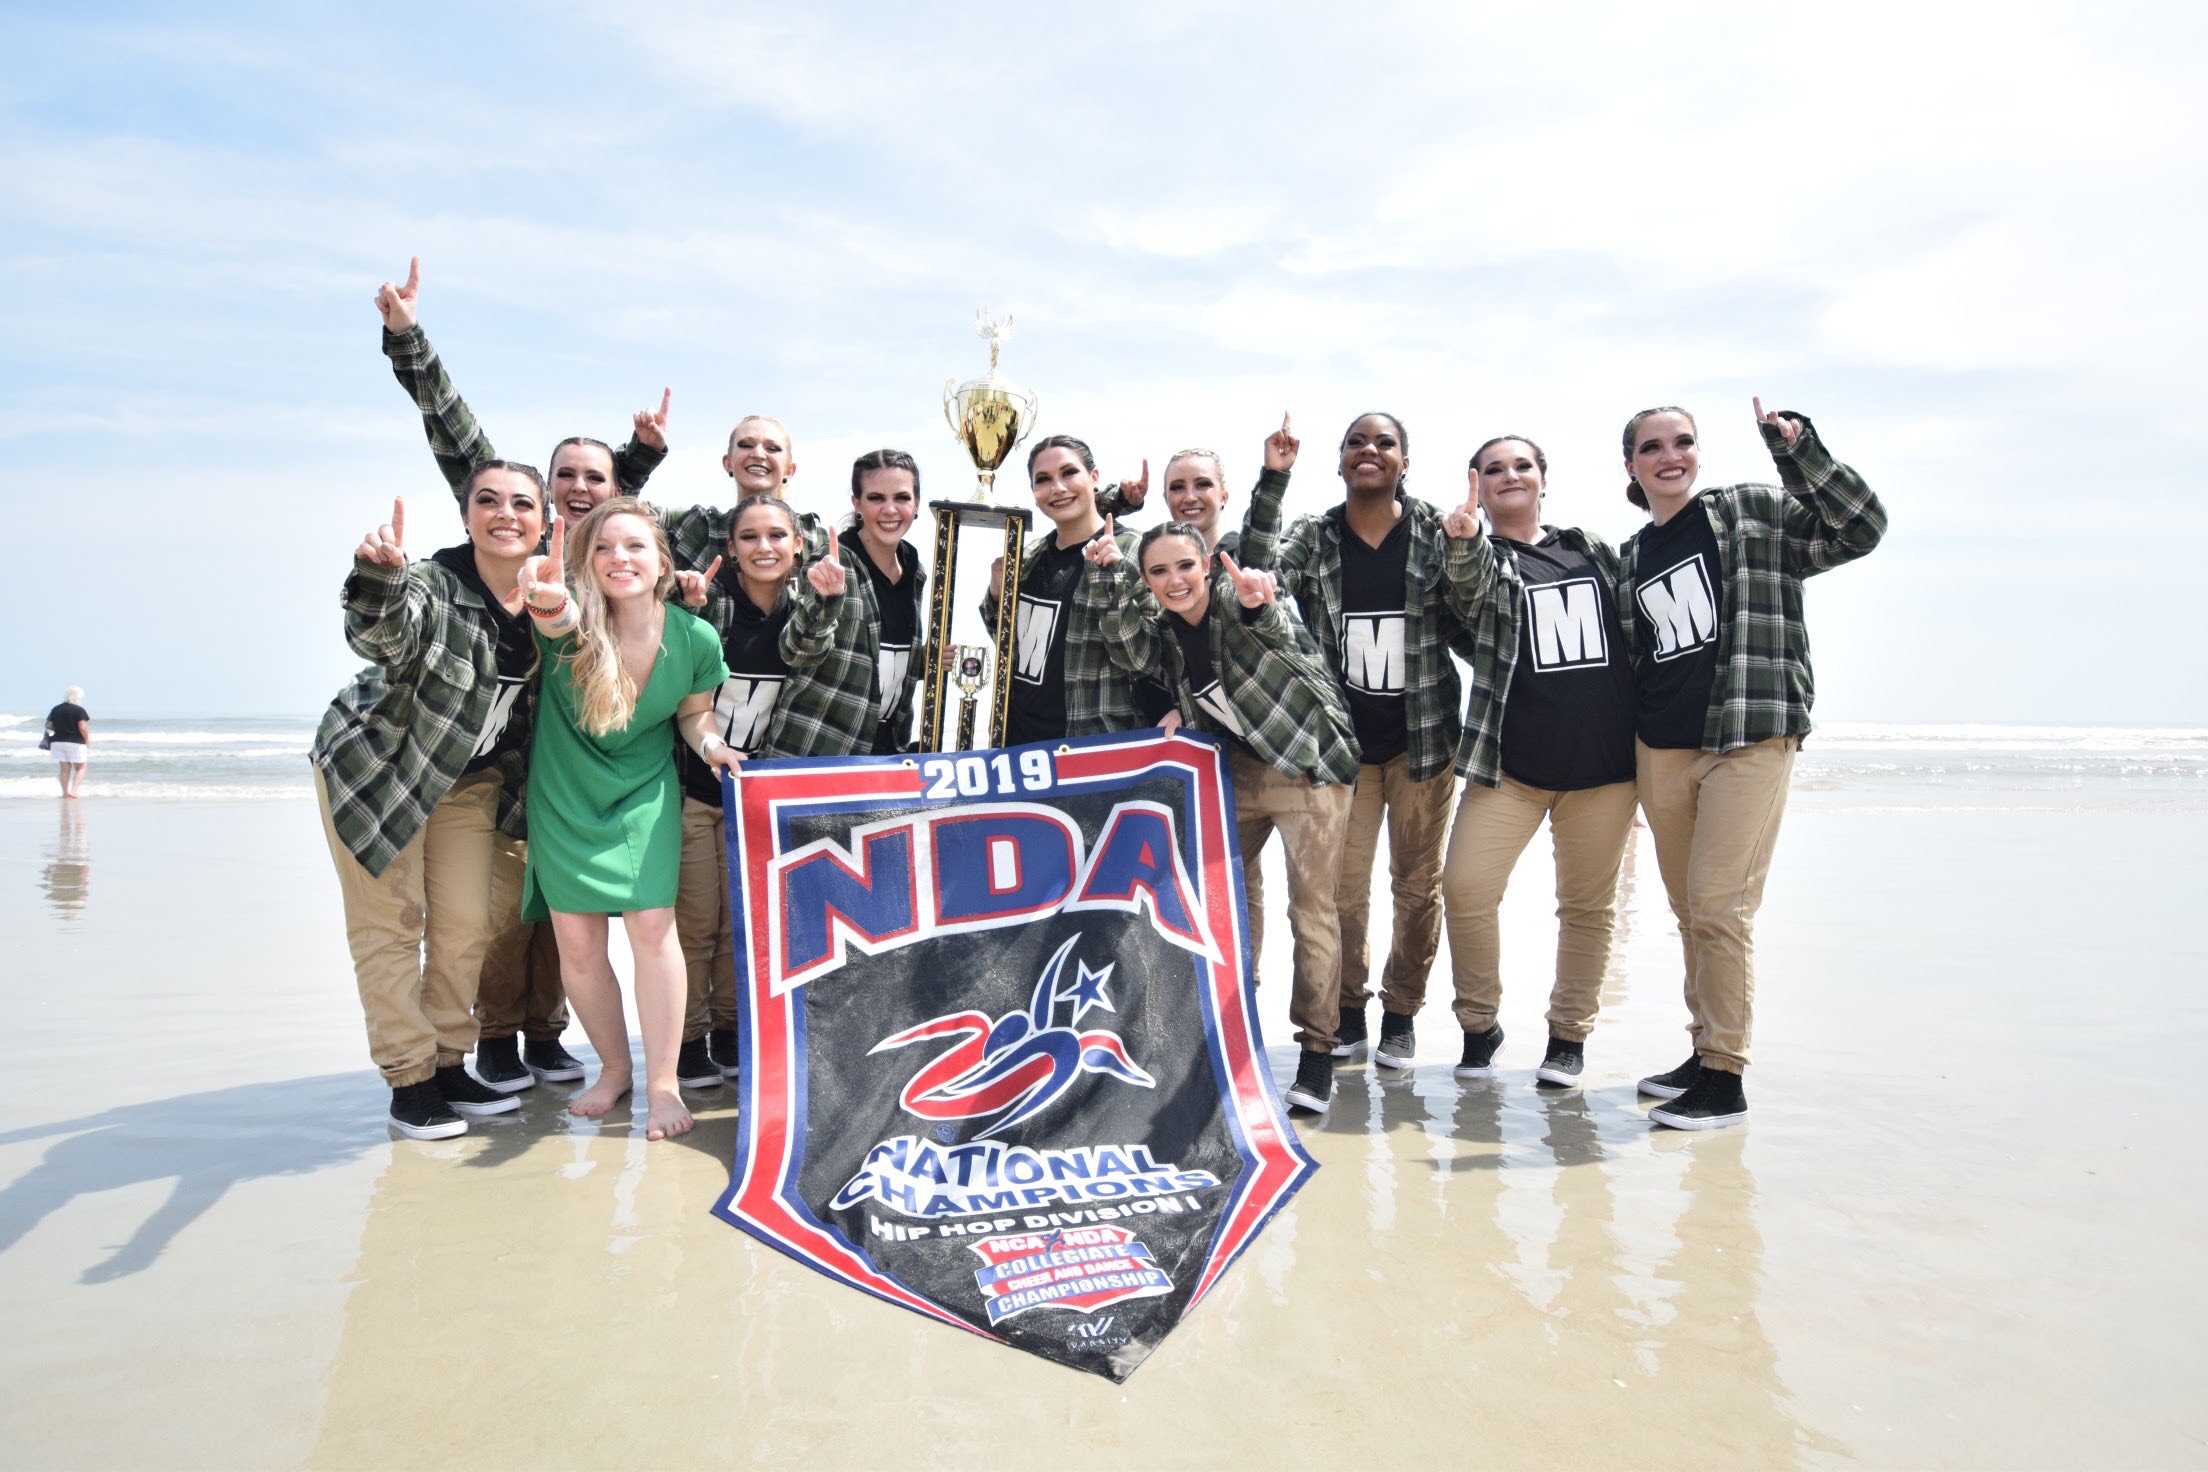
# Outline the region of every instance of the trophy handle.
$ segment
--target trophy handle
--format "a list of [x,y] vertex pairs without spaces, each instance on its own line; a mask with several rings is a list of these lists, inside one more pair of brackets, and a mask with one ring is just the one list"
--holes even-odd
[[960,435],[960,427],[954,415],[953,407],[956,389],[956,379],[947,377],[944,394],[943,409],[946,420],[955,438]]

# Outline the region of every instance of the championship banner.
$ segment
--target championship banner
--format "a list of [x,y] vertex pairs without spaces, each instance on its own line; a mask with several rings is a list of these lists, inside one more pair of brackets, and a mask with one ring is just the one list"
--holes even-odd
[[742,1041],[742,1122],[730,1186],[714,1210],[727,1221],[828,1276],[918,1313],[1075,1368],[1124,1380],[1207,1292],[1313,1170],[1276,1097],[1255,1022],[1231,786],[1220,748],[1203,736],[1150,732],[955,754],[750,762],[724,790]]

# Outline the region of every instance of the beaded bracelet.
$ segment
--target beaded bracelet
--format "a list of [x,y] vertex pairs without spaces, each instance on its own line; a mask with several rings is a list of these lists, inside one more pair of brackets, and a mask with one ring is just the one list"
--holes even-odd
[[568,598],[563,594],[561,603],[549,610],[540,609],[533,603],[525,603],[525,607],[532,616],[543,619],[555,618],[565,611],[568,605]]

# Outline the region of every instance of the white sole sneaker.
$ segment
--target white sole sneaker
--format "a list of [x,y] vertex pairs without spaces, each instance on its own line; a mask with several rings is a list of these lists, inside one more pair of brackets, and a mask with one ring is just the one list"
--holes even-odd
[[1642,1095],[1668,1101],[1679,1097],[1686,1092],[1685,1088],[1656,1084],[1652,1078],[1644,1078],[1637,1083],[1637,1092]]
[[1292,1086],[1283,1093],[1284,1102],[1291,1107],[1322,1115],[1326,1114],[1330,1108],[1330,1098],[1320,1099]]
[[1746,1110],[1721,1115],[1695,1116],[1674,1114],[1662,1106],[1649,1110],[1648,1119],[1672,1129],[1695,1131],[1717,1129],[1745,1121],[1748,1115]]
[[1414,1059],[1409,1055],[1403,1055],[1381,1050],[1374,1053],[1373,1062],[1378,1066],[1396,1070],[1406,1070],[1413,1067]]
[[1571,1073],[1544,1065],[1536,1069],[1535,1076],[1537,1081],[1559,1086],[1574,1087],[1582,1084],[1582,1075],[1578,1073]]
[[387,1118],[391,1128],[408,1137],[419,1140],[432,1140],[448,1138],[463,1134],[468,1130],[465,1119],[455,1119],[445,1123],[419,1126],[405,1123],[395,1118]]
[[1370,1046],[1368,1042],[1359,1042],[1350,1044],[1337,1046],[1331,1050],[1330,1055],[1337,1063],[1355,1064],[1364,1062],[1368,1056]]
[[1491,1064],[1483,1067],[1468,1067],[1461,1065],[1453,1066],[1453,1076],[1462,1079],[1482,1079],[1491,1078],[1496,1072],[1495,1067]]
[[493,1080],[477,1076],[477,1081],[485,1086],[502,1094],[516,1094],[535,1087],[538,1081],[533,1074],[525,1072],[523,1076],[517,1079],[503,1080]]
[[463,1101],[447,1099],[446,1104],[457,1113],[470,1116],[486,1116],[518,1111],[521,1102],[508,1094],[492,1101]]

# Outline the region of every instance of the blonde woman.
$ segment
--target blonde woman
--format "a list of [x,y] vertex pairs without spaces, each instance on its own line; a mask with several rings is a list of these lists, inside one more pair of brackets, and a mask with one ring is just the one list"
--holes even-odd
[[600,1117],[631,1090],[633,1077],[622,998],[607,954],[608,916],[622,914],[635,965],[637,1007],[645,1048],[648,1139],[663,1139],[692,1128],[676,1080],[687,980],[674,922],[681,848],[681,793],[668,734],[670,722],[707,766],[730,769],[738,755],[714,729],[713,693],[729,675],[717,637],[707,624],[665,601],[677,579],[659,522],[633,497],[604,501],[580,521],[571,540],[556,520],[549,556],[530,559],[519,581],[544,657],[542,710],[530,761],[530,841],[523,897],[524,920],[551,916],[570,1002],[600,1058],[601,1074],[569,1107],[579,1117]]

